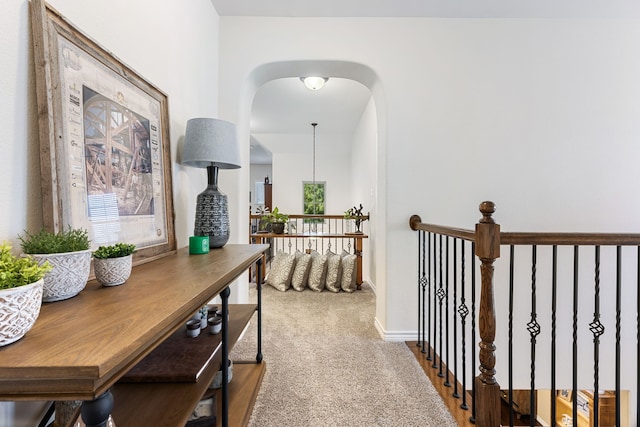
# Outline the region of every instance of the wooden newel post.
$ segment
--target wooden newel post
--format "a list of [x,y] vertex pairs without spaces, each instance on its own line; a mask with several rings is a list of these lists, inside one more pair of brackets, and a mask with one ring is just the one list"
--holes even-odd
[[475,378],[476,396],[476,425],[480,427],[500,427],[500,388],[495,378],[495,347],[494,343],[496,330],[496,319],[494,301],[493,279],[494,269],[493,263],[500,255],[500,226],[493,220],[492,215],[495,211],[495,203],[488,201],[481,203],[479,208],[483,216],[476,226],[476,254],[481,262],[481,289],[479,313],[479,328],[480,338],[479,365],[480,374]]

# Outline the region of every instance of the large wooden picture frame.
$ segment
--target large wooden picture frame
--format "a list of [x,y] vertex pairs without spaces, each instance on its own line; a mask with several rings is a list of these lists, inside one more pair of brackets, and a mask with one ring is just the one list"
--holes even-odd
[[93,249],[100,245],[123,242],[136,244],[134,263],[138,264],[174,252],[176,247],[173,213],[168,104],[167,95],[139,75],[75,27],[43,0],[31,0],[38,109],[44,228],[55,232],[70,227],[88,229]]

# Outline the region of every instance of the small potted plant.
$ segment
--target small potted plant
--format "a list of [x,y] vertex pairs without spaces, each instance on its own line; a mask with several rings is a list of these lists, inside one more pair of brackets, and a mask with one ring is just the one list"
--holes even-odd
[[23,337],[33,326],[39,314],[42,301],[43,285],[43,276],[51,269],[51,265],[46,262],[41,265],[35,260],[29,256],[21,257],[15,257],[12,253],[12,246],[8,243],[1,243],[0,248],[0,347],[12,343]]
[[368,219],[368,215],[363,215],[362,213],[363,207],[360,203],[359,208],[353,207],[348,209],[344,214],[344,219],[348,220],[353,219],[355,223],[356,230],[354,234],[361,234],[363,233],[360,228],[362,222],[366,221]]
[[286,225],[289,219],[288,214],[284,214],[279,211],[278,207],[275,207],[272,212],[266,214],[261,217],[262,221],[263,227],[271,226],[271,231],[275,234],[282,234],[284,231],[285,223]]
[[99,246],[97,250],[93,252],[94,264],[94,270],[96,278],[103,286],[116,286],[125,283],[131,274],[132,266],[132,255],[135,250],[135,245],[120,242],[113,245],[103,246]]
[[25,231],[24,235],[18,237],[21,242],[23,252],[30,255],[41,264],[48,261],[52,267],[51,271],[47,272],[44,277],[43,295],[42,302],[49,302],[67,299],[75,296],[84,289],[89,277],[91,262],[90,242],[87,230],[68,227],[56,233],[41,229],[37,234],[31,234]]

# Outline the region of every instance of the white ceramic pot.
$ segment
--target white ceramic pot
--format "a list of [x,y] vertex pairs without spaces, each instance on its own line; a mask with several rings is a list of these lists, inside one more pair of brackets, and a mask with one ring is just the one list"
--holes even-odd
[[52,270],[45,273],[42,302],[50,302],[64,300],[75,296],[84,289],[89,277],[91,262],[91,251],[87,250],[74,252],[51,254],[31,254],[32,258],[37,260],[40,265],[47,261],[52,265]]
[[94,267],[94,272],[97,280],[104,286],[115,286],[123,284],[130,276],[132,269],[132,255],[122,257],[101,259],[95,258],[93,259]]
[[[208,388],[210,388],[217,389],[222,387],[222,371],[220,370],[215,374],[214,378]],[[229,364],[228,365],[228,383],[231,382],[233,374],[233,361],[230,359],[228,359]]]
[[0,346],[4,346],[20,339],[30,330],[35,323],[40,311],[42,301],[43,287],[44,280],[42,279],[33,283],[15,288],[0,290]]

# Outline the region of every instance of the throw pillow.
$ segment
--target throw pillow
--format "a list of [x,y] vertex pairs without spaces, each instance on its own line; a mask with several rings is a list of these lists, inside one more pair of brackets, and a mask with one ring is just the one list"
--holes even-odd
[[339,292],[341,288],[342,272],[341,259],[340,255],[334,253],[330,250],[326,250],[327,262],[327,270],[326,283],[325,285],[327,289],[332,292]]
[[288,254],[282,251],[281,251],[276,254],[271,264],[271,269],[264,283],[271,285],[276,289],[283,292],[287,290],[291,284],[291,278],[295,263],[295,254]]
[[342,267],[341,290],[348,292],[354,292],[356,288],[356,283],[357,267],[356,265],[357,257],[355,254],[351,254],[343,250],[341,258],[342,258]]
[[306,286],[308,279],[311,266],[311,255],[297,251],[296,251],[295,255],[296,259],[295,266],[291,280],[291,284],[294,290],[299,291],[303,291]]
[[326,255],[322,255],[314,250],[311,255],[311,265],[308,280],[308,287],[312,290],[318,292],[322,291],[325,287],[326,269],[327,259]]

